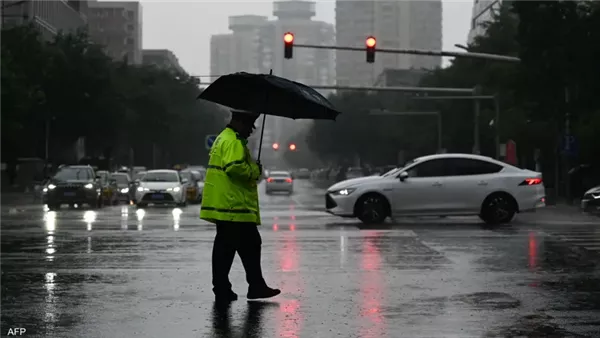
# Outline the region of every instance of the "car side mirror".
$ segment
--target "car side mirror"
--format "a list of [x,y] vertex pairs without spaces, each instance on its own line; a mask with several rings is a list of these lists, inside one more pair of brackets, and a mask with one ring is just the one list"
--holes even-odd
[[110,180],[110,184],[117,184],[117,181],[115,180]]
[[404,182],[409,176],[407,172],[405,171],[403,172],[401,172],[399,176],[400,181]]
[[96,176],[95,179],[99,181],[100,179],[101,181],[101,176]]
[[132,183],[137,184],[141,183],[140,182],[140,181],[141,180],[137,179]]

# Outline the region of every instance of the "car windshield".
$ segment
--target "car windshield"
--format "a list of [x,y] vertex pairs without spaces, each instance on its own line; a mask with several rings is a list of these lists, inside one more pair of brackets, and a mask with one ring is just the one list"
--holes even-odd
[[187,179],[189,181],[193,180],[192,179],[192,175],[191,172],[187,171],[181,171],[180,174],[181,177]]
[[112,175],[112,177],[110,178],[114,179],[117,183],[118,184],[128,184],[128,179],[126,175]]
[[140,172],[135,174],[134,175],[134,180],[142,179],[143,177],[146,173],[147,172]]
[[289,178],[290,176],[290,174],[286,172],[272,172],[268,175],[271,177],[278,177]]
[[178,182],[179,178],[177,174],[172,172],[147,172],[142,179],[143,182]]
[[382,177],[388,177],[394,175],[403,169],[403,167],[399,167],[401,168],[395,168],[383,174]]
[[88,168],[63,168],[58,171],[54,177],[55,179],[60,180],[89,180],[93,179],[92,171]]

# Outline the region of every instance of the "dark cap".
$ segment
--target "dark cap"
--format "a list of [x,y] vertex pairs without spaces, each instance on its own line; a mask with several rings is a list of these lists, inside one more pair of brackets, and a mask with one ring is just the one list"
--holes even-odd
[[231,110],[232,115],[232,119],[240,120],[246,122],[250,122],[254,123],[256,120],[260,115],[261,114],[256,113],[239,110]]

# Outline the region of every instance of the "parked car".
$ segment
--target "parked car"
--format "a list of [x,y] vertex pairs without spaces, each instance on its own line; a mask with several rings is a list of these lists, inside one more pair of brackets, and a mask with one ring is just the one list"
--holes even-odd
[[418,158],[410,162],[403,168],[393,170],[381,176],[371,176],[343,181],[333,185],[326,192],[326,208],[329,213],[345,217],[356,217],[366,224],[382,223],[387,217],[406,216],[444,216],[477,215],[488,224],[506,223],[511,221],[516,213],[528,211],[545,206],[545,190],[541,173],[523,169],[483,156],[467,154],[437,154]]
[[102,208],[102,198],[100,181],[91,166],[85,165],[75,165],[73,166],[62,166],[53,177],[49,180],[47,184],[43,189],[43,203],[48,205],[49,210],[59,210],[62,204],[68,204],[71,206],[80,206],[86,204],[93,208]]

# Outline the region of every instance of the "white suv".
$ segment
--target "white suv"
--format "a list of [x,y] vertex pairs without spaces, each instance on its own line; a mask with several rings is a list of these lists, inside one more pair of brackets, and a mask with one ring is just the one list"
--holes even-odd
[[545,206],[545,191],[541,173],[523,169],[483,156],[467,154],[438,154],[418,158],[408,163],[405,167],[394,169],[381,176],[372,176],[342,181],[330,187],[326,195],[326,208],[329,213],[344,217],[356,217],[368,224],[382,223],[387,217],[404,216],[450,216],[477,215],[487,223],[496,224],[510,222],[516,213],[531,210]]

